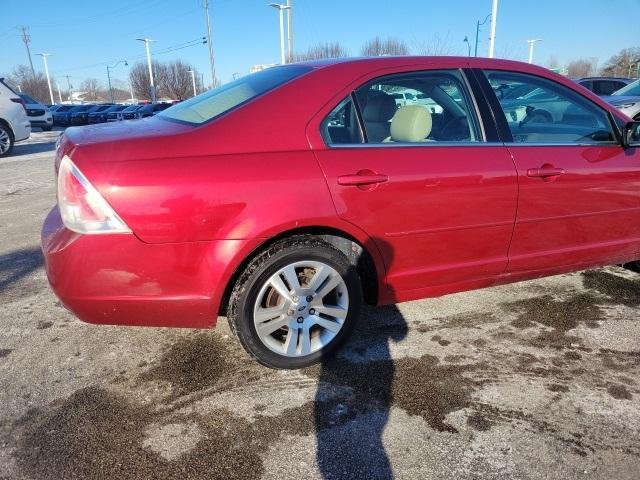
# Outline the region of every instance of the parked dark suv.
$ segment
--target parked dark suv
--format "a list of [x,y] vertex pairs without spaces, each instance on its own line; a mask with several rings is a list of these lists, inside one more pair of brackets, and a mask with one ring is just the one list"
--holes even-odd
[[609,95],[632,82],[632,80],[624,77],[587,77],[576,80],[577,83],[585,87],[600,96],[605,96]]

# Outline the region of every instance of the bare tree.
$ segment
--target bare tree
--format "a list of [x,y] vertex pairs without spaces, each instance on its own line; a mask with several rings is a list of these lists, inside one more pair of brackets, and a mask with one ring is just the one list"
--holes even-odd
[[409,55],[409,49],[404,41],[392,38],[382,39],[379,37],[375,37],[365,43],[361,51],[362,56],[372,56],[395,55]]
[[150,86],[150,82],[147,64],[146,63],[138,62],[131,67],[129,73],[129,80],[136,98],[146,100],[151,100]]
[[625,48],[609,59],[601,71],[601,75],[612,76],[628,76],[638,69],[637,65],[640,60],[640,47],[632,47],[630,48]]
[[[40,72],[36,72],[35,78],[32,74],[30,67],[26,65],[17,65],[11,74],[7,76],[7,79],[16,91],[20,90],[41,102],[47,104],[50,102],[50,98],[46,76]],[[56,85],[52,78],[52,86]]]
[[[193,96],[193,88],[191,76],[188,70],[194,70],[191,66],[179,60],[164,65],[164,74],[163,83],[159,85],[162,96],[175,100],[182,100]],[[199,77],[196,71],[195,77]]]
[[322,43],[309,47],[306,52],[294,53],[292,57],[294,62],[297,62],[309,60],[314,60],[326,58],[339,58],[349,56],[346,50],[342,45],[337,42],[330,43]]
[[415,45],[420,55],[433,56],[440,56],[451,55],[459,53],[452,45],[449,34],[443,37],[436,33],[429,40],[421,42]]
[[84,96],[84,100],[93,101],[104,100],[105,96],[106,96],[104,91],[101,86],[100,82],[94,78],[88,78],[83,81],[80,86],[80,91],[85,92]]
[[[201,93],[204,89],[200,74],[193,67],[181,60],[177,60],[170,63],[152,62],[152,67],[154,75],[154,83],[156,87],[156,96],[158,99],[164,97],[174,100],[182,100],[193,95],[192,79],[189,70],[195,70],[196,92]],[[147,100],[151,100],[149,75],[147,64],[139,62],[132,66],[129,73],[129,80],[136,98]],[[218,86],[220,83],[216,77],[214,84]]]
[[567,75],[574,78],[591,76],[595,74],[597,70],[597,58],[581,58],[570,62],[567,66]]

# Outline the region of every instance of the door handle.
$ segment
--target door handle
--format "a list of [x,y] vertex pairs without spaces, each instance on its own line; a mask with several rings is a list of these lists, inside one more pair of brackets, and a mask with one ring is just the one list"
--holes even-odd
[[339,185],[348,186],[361,186],[372,185],[387,182],[388,180],[388,175],[382,174],[378,174],[369,170],[363,170],[355,174],[345,175],[339,176],[337,180]]
[[556,177],[561,175],[565,173],[565,170],[562,168],[556,168],[550,165],[543,165],[542,167],[529,169],[527,171],[527,176],[535,178],[549,179],[552,177]]

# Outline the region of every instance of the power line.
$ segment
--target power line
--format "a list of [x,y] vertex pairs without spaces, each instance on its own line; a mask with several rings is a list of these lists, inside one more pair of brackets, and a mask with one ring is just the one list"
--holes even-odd
[[[199,38],[173,45],[157,51],[154,51],[154,55],[161,55],[165,54],[206,43],[205,37],[199,37]],[[66,72],[82,70],[104,66],[115,62],[120,59],[113,59],[93,64],[89,64],[81,66],[63,69],[58,70],[54,73],[63,71]],[[143,54],[141,55],[124,55],[119,58],[126,58],[132,60],[143,59],[147,55]]]

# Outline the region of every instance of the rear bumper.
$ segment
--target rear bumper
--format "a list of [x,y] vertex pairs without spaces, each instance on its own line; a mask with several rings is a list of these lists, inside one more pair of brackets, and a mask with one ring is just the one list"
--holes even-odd
[[82,320],[91,323],[104,324],[169,327],[207,328],[215,326],[221,298],[232,271],[228,261],[245,247],[245,241],[233,240],[163,244],[146,244],[132,234],[81,235],[66,229],[62,223],[58,208],[54,207],[46,218],[41,237],[47,275],[52,288],[64,305]]

